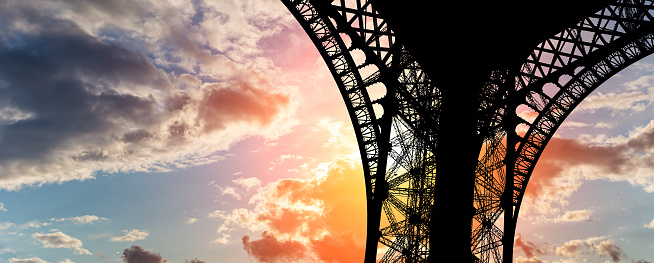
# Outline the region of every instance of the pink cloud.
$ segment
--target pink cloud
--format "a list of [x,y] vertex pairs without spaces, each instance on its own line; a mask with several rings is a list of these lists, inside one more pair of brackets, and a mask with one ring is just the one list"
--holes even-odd
[[307,257],[307,247],[299,241],[289,240],[280,240],[267,232],[263,232],[260,239],[251,241],[248,235],[242,237],[242,243],[244,248],[249,255],[261,262],[274,262],[285,261],[283,262],[295,261]]
[[[528,258],[532,258],[536,255],[540,255],[545,254],[546,251],[540,248],[535,244],[529,241],[524,240],[524,239],[521,234],[517,234],[517,235],[514,242],[515,242],[515,248],[518,249],[522,250]],[[530,261],[526,261],[524,262],[528,262]]]
[[290,103],[289,95],[274,91],[274,89],[266,89],[264,83],[262,87],[255,88],[248,83],[242,82],[238,82],[226,87],[221,84],[208,85],[206,93],[199,110],[200,117],[206,122],[205,129],[209,131],[216,129],[224,129],[226,123],[237,122],[253,122],[263,126],[269,126],[273,121]]

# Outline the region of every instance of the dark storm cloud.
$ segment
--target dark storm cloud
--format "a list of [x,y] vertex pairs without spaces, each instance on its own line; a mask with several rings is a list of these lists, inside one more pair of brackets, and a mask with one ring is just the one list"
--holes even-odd
[[[152,251],[144,249],[140,246],[136,245],[133,245],[129,248],[124,249],[122,256],[123,261],[126,263],[168,263],[169,261],[163,258],[159,253]],[[195,258],[190,260],[186,259],[182,263],[206,263],[196,258]]]
[[[43,16],[33,10],[19,9],[12,12],[0,11],[0,15],[5,19],[27,19],[39,27],[38,32],[23,32],[11,31],[0,36],[0,105],[9,106],[31,115],[31,118],[17,121],[0,127],[0,162],[10,159],[42,159],[53,149],[63,144],[73,143],[74,138],[87,134],[109,131],[112,126],[111,120],[121,119],[140,122],[147,122],[154,111],[154,102],[152,98],[145,99],[126,94],[119,94],[107,87],[123,82],[144,85],[165,85],[156,68],[142,54],[136,54],[122,48],[104,43],[80,30],[76,25],[70,22]],[[138,137],[126,136],[127,140],[134,140]]]
[[168,263],[168,260],[162,258],[162,257],[159,253],[151,252],[153,251],[143,249],[141,246],[133,245],[131,247],[124,250],[122,257],[124,262],[129,263]]

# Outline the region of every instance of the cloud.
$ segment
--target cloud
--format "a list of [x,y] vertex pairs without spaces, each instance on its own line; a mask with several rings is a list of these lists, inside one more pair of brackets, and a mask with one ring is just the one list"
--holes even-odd
[[7,210],[4,206],[4,205],[5,204],[0,202],[0,211],[7,211]]
[[11,263],[47,263],[47,261],[37,257],[32,257],[30,258],[21,259],[15,258],[10,258],[9,261]]
[[129,263],[168,263],[168,260],[162,258],[162,257],[159,253],[151,252],[153,251],[143,249],[141,246],[132,245],[131,247],[124,250],[122,257],[124,262]]
[[[91,179],[102,173],[156,172],[167,171],[214,162],[224,158],[217,154],[238,141],[250,136],[273,138],[286,133],[297,123],[294,116],[299,94],[296,88],[271,77],[278,69],[265,58],[255,59],[262,52],[258,40],[278,34],[284,22],[290,18],[281,4],[268,0],[258,2],[222,0],[217,3],[189,2],[178,5],[160,1],[142,1],[125,4],[120,1],[87,2],[83,1],[26,1],[11,0],[0,3],[0,57],[4,63],[0,67],[0,188],[12,190],[31,185]],[[222,26],[219,34],[214,34],[217,25]],[[222,23],[215,23],[217,19],[227,19]]]
[[13,249],[5,247],[6,248],[1,248],[0,251],[0,256],[1,254],[10,253],[15,253],[17,252]]
[[591,237],[585,240],[578,239],[565,242],[562,246],[555,249],[557,255],[569,257],[575,257],[593,252],[597,255],[610,257],[612,261],[617,262],[626,257],[626,254],[611,240],[606,237]]
[[59,231],[57,232],[47,234],[35,233],[32,236],[34,239],[42,243],[44,248],[72,248],[75,250],[74,254],[91,255],[93,254],[81,246],[83,246],[82,241],[73,237],[67,235]]
[[0,230],[3,230],[8,229],[14,226],[15,226],[15,224],[10,222],[0,222]]
[[44,222],[40,222],[37,220],[34,220],[27,222],[18,226],[20,229],[39,228],[50,225],[52,223]]
[[106,262],[107,262],[111,263],[112,261],[104,256],[98,251],[96,251],[96,255]]
[[[529,241],[524,240],[524,238],[519,234],[517,234],[514,243],[516,249],[520,249],[524,252],[526,257],[528,258],[532,258],[536,255],[540,255],[545,254],[545,250],[544,250],[540,248],[535,244]],[[531,262],[529,261],[523,261],[526,262]]]
[[621,261],[622,258],[626,256],[624,252],[610,240],[605,240],[607,241],[603,241],[598,245],[596,246],[596,250],[598,250],[601,254],[605,254],[609,256],[613,262],[617,262]]
[[67,258],[65,258],[65,259],[58,262],[59,263],[74,263],[73,261]]
[[233,209],[230,213],[220,210],[216,210],[208,214],[207,218],[215,219],[223,222],[218,228],[217,233],[221,235],[221,237],[217,239],[218,243],[226,243],[229,236],[225,233],[231,231],[238,227],[246,229],[250,231],[256,231],[261,230],[266,228],[265,222],[260,222],[257,218],[257,213],[243,208],[239,208],[237,209]]
[[594,111],[600,109],[609,109],[614,112],[622,111],[639,112],[644,111],[647,107],[651,106],[654,101],[654,77],[647,75],[626,83],[624,85],[625,91],[604,93],[600,92],[588,96],[576,109],[580,111]]
[[561,124],[560,128],[575,128],[586,127],[590,126],[590,124],[581,122],[569,121],[565,121]]
[[311,240],[311,247],[316,255],[324,262],[340,262],[344,263],[351,262],[353,263],[362,261],[362,257],[364,250],[359,237],[355,235],[354,231],[346,231],[342,232],[332,233],[320,239]]
[[[169,261],[163,258],[159,253],[149,250],[144,249],[140,246],[136,245],[133,245],[129,248],[124,249],[122,256],[123,261],[126,263],[168,263]],[[203,263],[205,262],[195,258],[190,260],[185,259],[183,263]]]
[[225,244],[227,244],[229,241],[229,237],[230,239],[231,235],[225,233],[221,233],[221,236],[213,240],[212,243]]
[[543,261],[536,257],[525,258],[521,256],[518,256],[516,259],[516,263],[545,263],[548,261]]
[[585,248],[589,248],[590,244],[582,240],[572,240],[565,243],[560,247],[556,248],[556,254],[558,255],[570,257],[574,257],[583,253],[583,249]]
[[644,227],[647,228],[654,229],[654,219],[649,223],[644,224]]
[[251,241],[248,235],[242,237],[242,243],[246,252],[260,262],[290,262],[297,261],[306,257],[307,255],[307,247],[299,241],[289,240],[280,240],[271,235],[264,231],[259,239]]
[[143,240],[147,238],[149,236],[149,232],[146,230],[131,229],[133,230],[124,230],[122,231],[126,234],[122,236],[112,237],[109,240],[113,242],[131,242],[139,240]]
[[616,124],[614,123],[599,122],[595,124],[595,128],[611,128],[615,127]]
[[246,178],[240,178],[232,180],[233,183],[239,185],[243,187],[247,190],[250,190],[261,185],[261,181],[258,178],[254,177],[250,177]]
[[59,222],[66,221],[71,221],[77,224],[91,224],[95,222],[101,221],[108,220],[107,218],[100,217],[93,215],[86,215],[82,216],[78,216],[69,218],[60,218],[58,219],[52,218],[51,221]]
[[223,196],[224,195],[229,195],[236,199],[237,200],[241,200],[242,197],[241,196],[236,190],[234,187],[226,187],[221,190]]
[[288,160],[294,160],[298,161],[303,159],[304,157],[300,155],[296,155],[286,154],[287,155],[282,155],[275,161],[270,163],[272,166],[268,169],[270,170],[274,170],[275,168]]
[[588,221],[590,220],[590,216],[593,212],[594,211],[587,209],[582,210],[568,211],[567,211],[561,216],[556,217],[556,218],[552,221],[557,223],[564,222],[577,222]]
[[329,133],[331,136],[328,140],[327,142],[323,143],[323,148],[328,148],[333,145],[338,143],[338,139],[343,137],[343,135],[340,131],[340,130],[344,124],[344,122],[343,121],[339,121],[331,122],[328,118],[324,118],[319,121],[319,123],[313,129],[313,130],[317,130],[326,129]]
[[[626,181],[634,185],[641,186],[646,192],[654,192],[654,162],[651,161],[654,156],[654,121],[642,127],[637,127],[630,131],[628,137],[620,136],[612,138],[600,137],[596,138],[576,139],[552,138],[543,153],[529,183],[525,196],[528,201],[536,203],[535,208],[538,214],[558,214],[561,210],[556,206],[565,206],[569,197],[587,180],[606,180],[614,182]],[[570,211],[554,220],[559,222],[589,219],[591,210],[585,211]]]
[[186,219],[185,224],[193,224],[197,222],[199,220],[196,218],[187,218],[187,221]]
[[236,209],[230,213],[218,210],[207,216],[223,222],[217,233],[229,233],[235,229],[242,228],[249,231],[263,233],[255,239],[249,235],[243,236],[241,241],[247,253],[258,261],[277,261],[318,260],[326,262],[358,262],[363,261],[365,232],[365,194],[361,173],[361,166],[353,157],[342,157],[335,161],[322,164],[312,171],[312,177],[308,179],[281,179],[259,188],[257,193],[250,198],[249,203],[254,205],[254,210]]

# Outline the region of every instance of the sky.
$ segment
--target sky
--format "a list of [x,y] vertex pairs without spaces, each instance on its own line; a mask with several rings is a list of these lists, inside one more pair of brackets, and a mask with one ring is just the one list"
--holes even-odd
[[[164,1],[0,0],[0,233],[0,262],[79,262],[362,262],[365,239],[365,190],[356,140],[343,102],[332,77],[311,41],[279,0],[177,0]],[[608,81],[580,105],[552,139],[532,177],[520,215],[516,239],[516,262],[654,262],[654,121],[654,58],[645,58]]]

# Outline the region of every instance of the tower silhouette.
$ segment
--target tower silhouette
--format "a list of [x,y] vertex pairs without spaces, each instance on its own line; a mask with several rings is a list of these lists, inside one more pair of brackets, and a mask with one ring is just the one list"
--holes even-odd
[[[512,262],[515,230],[522,200],[533,169],[546,145],[562,122],[581,101],[611,76],[654,51],[654,5],[652,1],[623,0],[565,1],[510,1],[486,3],[450,1],[428,5],[422,1],[360,0],[282,0],[310,37],[333,75],[349,113],[358,142],[363,166],[367,200],[367,233],[365,262]],[[535,119],[522,118],[517,112],[532,110],[538,114]]]

